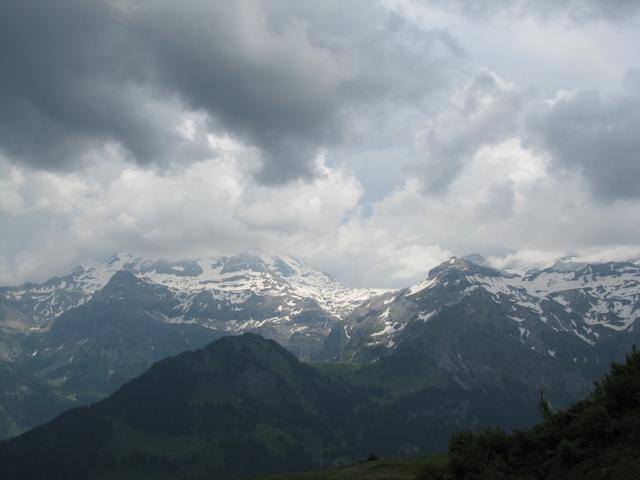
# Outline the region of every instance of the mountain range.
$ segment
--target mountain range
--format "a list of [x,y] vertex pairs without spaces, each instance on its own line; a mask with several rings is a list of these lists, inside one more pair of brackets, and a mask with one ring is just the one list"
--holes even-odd
[[[179,261],[148,259],[119,254],[98,267],[78,270],[44,283],[0,288],[0,357],[9,368],[0,372],[19,391],[19,380],[29,381],[36,403],[54,405],[45,416],[18,409],[22,402],[2,402],[6,422],[0,422],[0,436],[9,436],[41,423],[70,405],[86,404],[104,398],[163,358],[202,347],[219,337],[251,332],[273,339],[302,359],[348,384],[375,393],[373,401],[384,405],[386,418],[394,418],[393,424],[369,433],[369,437],[398,435],[397,452],[436,450],[445,446],[449,434],[457,428],[492,422],[514,427],[535,421],[537,391],[544,390],[552,404],[562,406],[584,395],[612,361],[621,359],[638,340],[636,321],[640,313],[640,267],[633,262],[582,263],[566,258],[545,269],[518,274],[491,268],[480,255],[451,259],[430,271],[425,281],[397,291],[349,289],[326,273],[318,272],[294,257],[250,251],[224,257]],[[427,438],[422,432],[403,412],[414,412],[434,433]]]
[[[454,257],[429,272],[427,279],[415,286],[385,295],[364,304],[349,317],[345,332],[349,339],[346,349],[358,355],[375,356],[394,348],[407,326],[417,321],[427,322],[441,312],[443,308],[457,303],[470,296],[485,295],[502,310],[503,315],[510,319],[520,340],[536,351],[551,356],[572,354],[562,344],[576,340],[587,347],[584,355],[575,355],[569,358],[576,363],[598,362],[597,353],[620,356],[629,350],[630,343],[623,340],[635,338],[635,323],[640,317],[640,266],[630,262],[611,262],[596,264],[560,261],[548,268],[528,272],[522,275],[500,271],[466,259]],[[475,255],[476,262],[482,261]]]
[[235,255],[177,261],[142,258],[127,254],[114,255],[103,264],[90,268],[78,267],[69,275],[53,278],[41,284],[28,283],[21,286],[0,288],[4,321],[11,320],[15,325],[32,329],[48,329],[55,319],[65,312],[88,302],[96,293],[107,285],[115,273],[126,270],[147,283],[165,287],[167,297],[162,309],[168,320],[177,323],[197,323],[212,329],[236,333],[251,329],[260,329],[271,332],[282,344],[298,331],[307,329],[296,327],[308,324],[310,329],[322,332],[327,328],[326,322],[344,317],[363,301],[383,290],[347,288],[330,275],[316,270],[296,258],[285,255],[268,255],[258,251],[244,251]]

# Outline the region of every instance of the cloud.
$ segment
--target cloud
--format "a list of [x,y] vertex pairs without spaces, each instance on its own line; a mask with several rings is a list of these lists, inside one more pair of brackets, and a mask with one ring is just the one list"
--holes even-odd
[[68,165],[79,157],[102,149],[105,143],[117,142],[138,159],[146,161],[158,155],[173,140],[178,140],[167,121],[168,112],[161,101],[155,102],[143,86],[131,81],[133,62],[126,51],[113,16],[106,3],[67,0],[55,4],[48,2],[3,2],[0,18],[0,42],[9,46],[0,58],[0,69],[3,73],[0,82],[0,146],[6,153],[41,167]]
[[568,251],[536,250],[524,249],[509,253],[503,256],[495,256],[487,259],[490,265],[497,268],[523,273],[530,269],[540,269],[550,267],[560,259],[564,257],[570,256],[573,261],[593,263],[616,261],[638,261],[640,258],[640,246],[621,245],[609,248],[584,248],[574,251]]
[[446,192],[450,184],[471,159],[477,150],[483,146],[498,143],[514,133],[517,126],[517,119],[521,109],[522,100],[519,94],[513,86],[492,72],[484,70],[475,73],[464,87],[453,93],[448,108],[433,119],[428,126],[415,134],[418,151],[424,156],[418,168],[427,191],[437,193]]
[[640,198],[640,138],[638,134],[640,127],[640,94],[629,89],[624,93],[606,97],[596,91],[586,90],[559,93],[555,98],[546,102],[528,120],[528,142],[531,148],[549,153],[553,167],[561,170],[578,172],[586,179],[591,190],[598,198],[607,201]]
[[[424,277],[429,269],[450,255],[463,255],[476,252],[495,258],[495,265],[519,269],[546,265],[558,257],[569,254],[589,254],[592,259],[595,252],[635,252],[640,228],[637,223],[629,220],[640,215],[640,202],[631,200],[619,202],[614,208],[590,194],[584,177],[575,172],[558,175],[548,157],[525,148],[522,139],[514,137],[496,144],[484,146],[474,153],[466,166],[453,180],[447,192],[437,196],[425,192],[418,177],[411,178],[387,196],[374,204],[370,214],[353,216],[339,228],[330,252],[317,252],[315,258],[350,283],[358,285],[403,286]],[[598,259],[623,258],[622,254],[610,255],[603,253]]]
[[187,117],[200,114],[205,130],[230,133],[260,150],[263,168],[256,173],[261,182],[275,184],[316,175],[314,158],[324,145],[340,142],[349,112],[362,105],[390,102],[418,102],[446,81],[447,65],[461,55],[459,49],[447,32],[415,30],[388,11],[358,0],[347,10],[338,2],[301,6],[296,1],[262,2],[248,0],[175,2],[164,0],[86,2],[78,0],[50,2],[7,0],[0,8],[0,42],[9,46],[0,58],[0,148],[10,157],[44,169],[74,168],[78,161],[101,154],[103,148],[117,146],[138,164],[167,164],[203,160],[207,144],[186,140],[175,128]]
[[[0,198],[0,220],[6,233],[0,241],[0,284],[45,278],[69,269],[76,263],[98,261],[115,252],[125,251],[182,258],[202,254],[229,252],[259,246],[280,251],[302,253],[327,240],[326,232],[334,231],[357,206],[362,190],[360,184],[349,172],[324,166],[322,157],[316,158],[317,177],[311,181],[296,180],[275,189],[255,184],[236,157],[244,153],[233,150],[217,158],[193,163],[169,172],[140,167],[123,162],[108,172],[101,171],[99,165],[86,172],[46,172],[11,166],[6,160],[0,163],[4,176]],[[100,176],[101,182],[90,180]]]
[[[622,87],[617,93],[605,95],[596,90],[558,91],[551,99],[543,99],[534,92],[525,92],[488,70],[482,70],[473,74],[467,84],[455,91],[449,101],[448,107],[432,118],[426,127],[416,133],[416,153],[423,156],[413,171],[422,180],[426,193],[445,194],[453,182],[470,164],[475,154],[482,148],[497,145],[512,137],[522,138],[525,147],[542,156],[548,157],[549,165],[559,177],[568,173],[582,176],[595,197],[601,201],[640,198],[640,137],[636,134],[640,127],[640,90],[637,70],[631,70],[625,75]],[[485,214],[499,215],[508,211],[511,195],[508,181],[492,192],[500,200],[485,205]]]
[[0,162],[3,193],[0,197],[0,221],[6,234],[0,238],[0,285],[42,279],[69,271],[76,263],[98,261],[115,252],[125,251],[179,258],[235,251],[256,246],[293,254],[355,286],[402,287],[422,279],[432,267],[451,256],[477,252],[502,260],[501,265],[528,266],[571,253],[624,252],[636,252],[640,226],[629,220],[640,216],[640,202],[631,199],[618,202],[614,208],[591,195],[584,177],[576,172],[558,175],[548,156],[526,149],[518,136],[479,148],[452,182],[447,192],[437,196],[425,192],[419,177],[411,177],[366,210],[360,206],[364,188],[348,168],[326,166],[322,155],[315,158],[318,176],[311,181],[296,180],[277,187],[258,184],[245,171],[251,167],[252,150],[228,137],[210,139],[219,152],[214,158],[167,170],[139,167],[118,159],[77,172],[47,172],[16,166],[5,160]]
[[615,22],[628,21],[637,14],[640,9],[638,2],[631,0],[609,0],[605,2],[598,0],[515,0],[508,2],[500,0],[476,0],[471,2],[464,0],[427,0],[431,5],[452,10],[478,18],[487,18],[494,15],[503,14],[514,16],[524,16],[529,15],[545,20],[561,17],[572,22],[580,23],[598,21],[611,21]]

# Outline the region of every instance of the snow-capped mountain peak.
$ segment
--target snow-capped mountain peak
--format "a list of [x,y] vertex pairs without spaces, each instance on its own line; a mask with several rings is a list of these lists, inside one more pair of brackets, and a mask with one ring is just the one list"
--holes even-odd
[[[237,331],[269,325],[282,331],[279,335],[290,335],[298,329],[309,330],[309,326],[299,325],[297,320],[302,313],[316,312],[323,333],[336,321],[349,313],[361,302],[383,291],[378,290],[347,288],[332,276],[316,270],[297,258],[286,255],[269,254],[256,250],[248,250],[228,256],[209,257],[181,260],[169,260],[123,253],[111,256],[103,263],[91,268],[78,268],[68,275],[51,279],[41,284],[27,284],[17,287],[5,287],[0,292],[7,302],[11,303],[24,317],[30,319],[32,328],[47,329],[54,319],[66,311],[87,302],[120,272],[127,271],[144,282],[165,287],[175,298],[178,305],[174,311],[164,313],[172,322],[196,322],[210,327]],[[282,323],[290,324],[285,329],[274,326]]]
[[[550,332],[538,338],[530,332],[542,330],[557,332],[558,338],[567,335],[590,346],[605,341],[619,332],[632,332],[640,315],[640,267],[630,262],[581,263],[571,259],[562,259],[551,267],[522,275],[503,271],[475,263],[468,257],[453,257],[429,271],[427,278],[414,286],[386,296],[375,298],[356,310],[348,319],[348,331],[351,344],[375,350],[393,348],[411,323],[431,321],[446,307],[465,302],[481,305],[490,301],[503,318],[511,319],[520,340],[530,343],[532,348],[542,349]],[[543,351],[558,349],[554,346]]]

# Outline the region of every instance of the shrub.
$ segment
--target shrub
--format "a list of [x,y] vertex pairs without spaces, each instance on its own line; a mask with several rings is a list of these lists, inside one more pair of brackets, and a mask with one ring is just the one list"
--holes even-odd
[[560,442],[557,448],[557,456],[563,463],[567,465],[571,465],[577,462],[580,458],[580,453],[575,443],[565,439]]
[[480,472],[486,465],[487,461],[486,454],[477,440],[477,436],[471,432],[460,432],[451,437],[449,448],[449,464],[451,472],[456,476],[463,477],[468,474]]
[[606,408],[601,405],[591,405],[582,412],[582,414],[575,419],[572,426],[574,427],[576,435],[582,439],[593,440],[608,436],[611,430],[611,419]]
[[421,468],[416,474],[416,480],[444,480],[448,478],[446,475],[447,471],[447,464],[437,464],[429,463]]

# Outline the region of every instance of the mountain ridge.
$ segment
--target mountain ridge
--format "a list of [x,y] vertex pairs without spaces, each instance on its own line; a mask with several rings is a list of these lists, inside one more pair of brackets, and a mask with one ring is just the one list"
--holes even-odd
[[[0,296],[0,323],[0,345],[3,355],[22,371],[64,391],[66,395],[85,403],[104,397],[164,357],[201,346],[221,336],[250,331],[278,341],[302,359],[346,361],[364,365],[357,381],[390,388],[392,399],[429,387],[448,390],[460,399],[482,388],[505,393],[504,403],[527,400],[531,392],[500,363],[515,357],[518,374],[532,385],[549,390],[549,398],[561,406],[581,396],[610,361],[619,360],[640,338],[633,326],[640,307],[640,268],[631,263],[619,262],[555,267],[519,274],[494,269],[478,258],[453,258],[432,269],[424,281],[401,290],[375,293],[342,319],[325,310],[305,289],[321,278],[335,286],[331,278],[317,272],[307,272],[295,261],[252,254],[233,256],[207,266],[193,261],[151,263],[129,257],[112,257],[104,271],[94,271],[84,285],[98,285],[97,277],[107,282],[76,306],[67,309],[48,325],[31,330],[15,304]],[[288,288],[290,278],[298,279],[298,290]],[[65,301],[81,290],[58,296]],[[488,356],[478,345],[497,354]],[[181,290],[175,287],[176,282],[186,282]],[[76,275],[87,275],[86,270],[77,270]],[[56,293],[44,291],[46,299]]]
[[[347,350],[359,347],[353,343],[359,341],[362,346],[374,347],[373,350],[387,350],[393,347],[407,325],[415,321],[429,321],[443,306],[458,302],[473,290],[480,289],[487,292],[496,303],[506,303],[512,311],[510,315],[524,341],[536,339],[530,332],[541,329],[540,323],[546,324],[551,331],[569,333],[590,346],[601,344],[606,349],[628,334],[635,338],[634,324],[640,317],[640,267],[630,262],[606,262],[598,264],[587,264],[574,269],[557,271],[550,268],[524,274],[506,272],[452,256],[450,260],[432,269],[425,280],[413,286],[369,300],[355,310],[345,322],[351,345],[346,346]],[[531,346],[545,352],[556,350],[534,342]],[[623,342],[618,354],[623,355],[630,347],[629,342]]]
[[[203,301],[217,310],[221,306],[241,313],[243,303],[251,301],[252,295],[284,299],[272,308],[257,315],[264,317],[267,311],[276,325],[279,320],[289,320],[304,308],[308,310],[311,306],[324,315],[329,322],[337,320],[349,313],[360,302],[383,291],[374,289],[352,289],[344,286],[332,276],[315,270],[296,258],[284,255],[269,255],[253,251],[246,251],[234,255],[173,261],[140,257],[127,254],[114,255],[102,264],[88,269],[80,268],[68,275],[51,279],[41,284],[28,283],[17,287],[1,287],[0,294],[6,304],[33,322],[27,327],[32,330],[48,329],[54,319],[66,311],[87,302],[94,294],[106,286],[113,275],[120,270],[128,270],[142,280],[168,288],[178,302],[171,314],[174,321],[193,321],[205,323],[207,319],[203,314]],[[240,324],[223,326],[236,333],[251,326],[252,316],[249,312]],[[217,329],[221,326],[211,324],[206,326]]]

